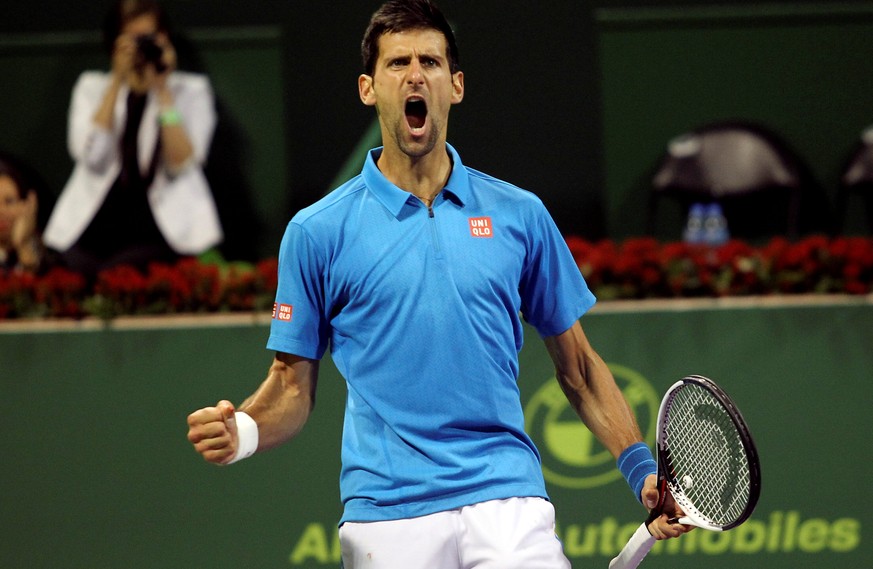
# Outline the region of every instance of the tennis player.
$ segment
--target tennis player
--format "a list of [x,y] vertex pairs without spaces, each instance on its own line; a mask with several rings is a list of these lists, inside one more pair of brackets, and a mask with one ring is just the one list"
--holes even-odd
[[[207,461],[225,465],[284,443],[301,432],[314,406],[319,362],[329,345],[334,363],[347,382],[340,485],[344,509],[340,524],[343,566],[347,569],[570,568],[555,533],[555,514],[546,492],[538,451],[525,431],[517,381],[524,319],[543,337],[563,390],[586,425],[614,456],[637,497],[651,508],[656,502],[655,463],[631,412],[606,365],[591,346],[578,320],[595,302],[562,237],[540,200],[535,195],[463,165],[459,152],[446,142],[449,111],[465,97],[454,34],[441,12],[428,0],[391,0],[374,13],[361,45],[365,71],[357,80],[361,102],[376,109],[384,146],[371,150],[360,174],[291,219],[281,244],[278,288],[268,347],[277,353],[264,382],[236,409],[228,400],[190,414],[188,438]],[[656,537],[674,537],[685,530],[668,524],[664,516],[652,524]]]

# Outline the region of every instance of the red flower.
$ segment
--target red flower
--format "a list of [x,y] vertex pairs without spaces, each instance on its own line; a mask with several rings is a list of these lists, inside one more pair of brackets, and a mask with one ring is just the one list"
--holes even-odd
[[[646,237],[629,239],[621,243],[604,240],[595,243],[570,235],[565,239],[576,263],[591,289],[602,299],[814,293],[870,294],[873,290],[873,238],[812,236],[793,242],[779,236],[757,248],[736,239],[716,248],[679,242],[661,243]],[[145,275],[131,267],[121,266],[100,273],[89,291],[82,276],[58,268],[42,276],[16,273],[0,273],[0,319],[28,317],[80,317],[87,313],[109,318],[124,314],[268,310],[274,300],[278,276],[278,261],[274,257],[254,264],[217,262],[206,263],[194,258],[186,258],[173,265],[151,265]]]

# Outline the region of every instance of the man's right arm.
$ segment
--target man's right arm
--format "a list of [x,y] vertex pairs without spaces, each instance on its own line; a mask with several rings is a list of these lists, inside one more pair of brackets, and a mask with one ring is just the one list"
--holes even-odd
[[266,378],[257,390],[235,410],[229,401],[221,401],[214,407],[207,407],[194,412],[188,418],[188,439],[207,462],[226,464],[232,461],[239,447],[239,438],[236,424],[235,411],[244,412],[252,418],[257,425],[258,437],[257,451],[276,447],[296,436],[303,428],[314,406],[319,361],[277,352]]

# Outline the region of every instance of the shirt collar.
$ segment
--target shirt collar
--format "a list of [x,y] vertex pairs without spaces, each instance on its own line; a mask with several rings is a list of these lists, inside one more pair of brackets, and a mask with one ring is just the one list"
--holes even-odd
[[[384,147],[378,147],[369,151],[362,170],[362,175],[367,187],[395,217],[399,216],[403,207],[410,199],[417,199],[410,193],[396,186],[387,179],[378,168],[377,161]],[[462,206],[468,201],[470,193],[468,172],[462,163],[459,155],[453,147],[446,142],[446,147],[452,161],[452,171],[444,189],[445,197]]]

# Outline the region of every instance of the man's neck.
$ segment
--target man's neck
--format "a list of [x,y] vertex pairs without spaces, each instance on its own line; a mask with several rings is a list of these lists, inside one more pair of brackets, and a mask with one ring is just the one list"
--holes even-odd
[[444,187],[450,176],[452,168],[452,162],[444,144],[435,148],[432,152],[420,157],[411,157],[396,149],[392,152],[386,148],[382,153],[377,162],[377,166],[386,178],[399,188],[411,193],[423,201],[428,207]]

